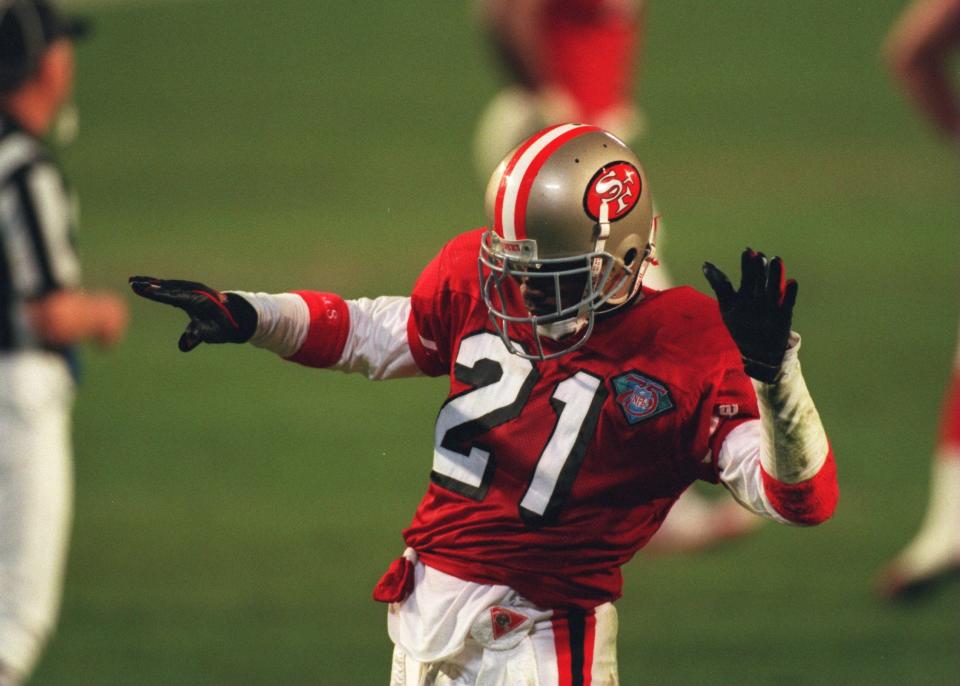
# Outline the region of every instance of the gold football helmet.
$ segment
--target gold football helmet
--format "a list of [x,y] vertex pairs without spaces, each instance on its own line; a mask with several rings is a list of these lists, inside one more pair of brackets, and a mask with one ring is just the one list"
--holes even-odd
[[[531,137],[504,158],[493,173],[487,189],[486,206],[489,224],[482,241],[479,262],[481,292],[495,327],[510,352],[533,360],[551,359],[581,347],[591,335],[596,315],[624,305],[639,292],[644,270],[655,259],[655,227],[649,184],[638,158],[621,140],[596,126],[565,124],[545,129]],[[519,327],[529,327],[534,350],[528,351],[510,336]]]

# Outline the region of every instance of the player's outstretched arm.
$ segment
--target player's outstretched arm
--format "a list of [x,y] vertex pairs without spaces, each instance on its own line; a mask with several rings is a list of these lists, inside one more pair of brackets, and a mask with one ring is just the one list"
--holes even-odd
[[191,318],[178,342],[179,349],[187,353],[202,343],[244,343],[252,337],[257,327],[257,314],[253,307],[242,297],[234,293],[223,293],[198,282],[178,280],[167,280],[143,276],[131,276],[128,281],[134,293],[150,300],[182,309]]
[[412,356],[408,342],[407,325],[410,309],[410,298],[385,295],[374,299],[345,300],[336,294],[307,291],[274,294],[242,291],[219,291],[197,282],[134,276],[129,279],[132,290],[142,297],[183,309],[191,319],[178,342],[182,352],[191,350],[201,343],[245,343],[269,350],[286,359],[307,366],[362,373],[372,379],[400,378],[422,374]]
[[798,290],[796,282],[785,278],[785,269],[781,258],[767,260],[765,256],[748,248],[742,254],[742,275],[739,289],[735,289],[724,273],[709,262],[704,264],[704,273],[716,293],[722,318],[741,354],[745,372],[753,378],[760,411],[760,426],[747,424],[732,430],[725,440],[720,462],[726,462],[727,471],[740,479],[747,470],[739,469],[759,449],[759,489],[744,483],[731,487],[736,491],[763,493],[763,499],[786,521],[799,524],[818,524],[832,516],[838,497],[835,464],[826,434],[801,372],[798,356],[800,337],[791,331],[792,314]]

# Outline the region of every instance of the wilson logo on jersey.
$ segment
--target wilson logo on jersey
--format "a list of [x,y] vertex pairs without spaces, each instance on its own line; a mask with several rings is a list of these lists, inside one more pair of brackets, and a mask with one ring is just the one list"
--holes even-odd
[[625,161],[618,161],[604,166],[594,175],[587,187],[584,198],[584,210],[594,220],[599,222],[601,205],[607,204],[609,221],[615,221],[627,215],[637,203],[642,193],[642,180],[636,167]]
[[673,409],[675,406],[666,386],[634,371],[632,371],[612,379],[616,395],[616,401],[621,408],[628,423],[633,424]]

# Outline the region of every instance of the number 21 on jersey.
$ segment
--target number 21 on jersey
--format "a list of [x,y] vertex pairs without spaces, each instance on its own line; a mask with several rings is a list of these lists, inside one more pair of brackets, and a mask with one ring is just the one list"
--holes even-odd
[[[521,415],[540,374],[530,361],[510,353],[498,336],[486,331],[462,339],[455,366],[455,379],[472,387],[447,401],[441,409],[436,424],[432,480],[442,487],[476,500],[484,498],[496,467],[497,455],[483,445],[482,436],[493,428]],[[594,432],[602,405],[607,395],[602,378],[581,371],[559,382],[550,398],[556,417],[545,416],[544,421],[553,421],[553,431],[542,449],[524,495],[518,505],[520,518],[531,527],[553,522],[569,494]],[[518,435],[518,443],[525,439]]]

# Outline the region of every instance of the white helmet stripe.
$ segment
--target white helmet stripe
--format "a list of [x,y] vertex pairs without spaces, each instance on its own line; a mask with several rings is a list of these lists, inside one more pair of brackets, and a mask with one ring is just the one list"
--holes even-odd
[[531,169],[538,155],[548,146],[562,136],[580,128],[595,130],[595,127],[579,124],[566,124],[546,129],[539,137],[529,141],[526,147],[517,152],[519,156],[512,161],[512,170],[509,166],[505,174],[505,183],[501,184],[497,206],[499,216],[497,218],[502,228],[504,240],[514,240],[525,237],[517,235],[516,211],[521,187],[529,171],[535,176],[539,169],[539,165]]

